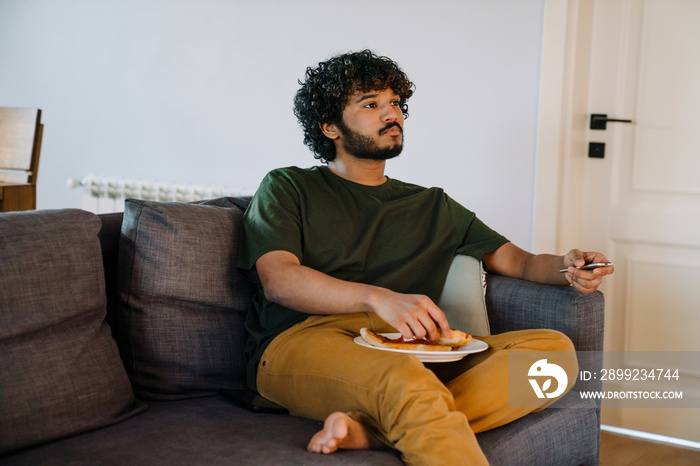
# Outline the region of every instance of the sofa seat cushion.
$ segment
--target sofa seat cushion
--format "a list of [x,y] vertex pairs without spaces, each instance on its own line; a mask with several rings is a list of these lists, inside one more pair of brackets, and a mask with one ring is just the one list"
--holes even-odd
[[47,444],[4,458],[0,458],[0,465],[70,464],[75,466],[101,464],[128,465],[132,464],[203,465],[370,465],[377,466],[402,464],[397,453],[389,448],[378,451],[342,451],[333,455],[311,454],[305,449],[311,436],[323,426],[320,422],[288,415],[254,413],[238,408],[219,395],[174,401],[148,401],[148,411],[118,425]]
[[0,454],[34,444],[115,423],[140,411],[105,318],[106,304],[103,264],[98,236],[101,221],[93,214],[78,210],[52,211],[0,214],[0,359]]
[[[216,465],[278,465],[401,465],[399,453],[389,449],[374,451],[341,451],[331,455],[312,454],[306,451],[307,441],[322,427],[320,422],[288,415],[250,413],[235,406],[221,396],[165,402],[148,402],[149,410],[120,424],[44,445],[0,459],[0,465],[70,464],[74,466],[100,464],[158,464],[181,465],[199,464]],[[596,464],[597,442],[597,421],[595,403],[573,399],[565,408],[550,407],[497,429],[477,434],[477,438],[491,465],[563,465]]]
[[253,291],[252,286],[243,279],[235,268],[241,221],[246,201],[234,198],[220,198],[197,204],[171,203],[130,199],[126,201],[119,247],[118,288],[119,302],[114,318],[116,338],[137,396],[143,399],[174,399],[210,395],[222,388],[242,388],[246,385],[243,356],[246,337],[243,322]]

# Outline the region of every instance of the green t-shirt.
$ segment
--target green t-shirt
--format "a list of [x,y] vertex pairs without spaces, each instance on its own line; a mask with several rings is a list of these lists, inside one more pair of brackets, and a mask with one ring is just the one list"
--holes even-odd
[[488,227],[471,212],[446,195],[442,189],[422,187],[391,179],[379,186],[367,186],[346,180],[334,174],[325,165],[308,169],[293,167],[274,170],[265,177],[244,216],[242,241],[237,265],[246,278],[258,285],[258,291],[251,305],[245,323],[249,335],[246,347],[248,366],[248,386],[255,388],[256,367],[266,347],[280,333],[309,316],[266,300],[254,266],[258,258],[270,251],[283,250],[295,254],[304,265],[339,279],[384,287],[400,293],[423,294],[436,301],[442,290],[453,257],[459,253],[481,259],[482,255],[494,251],[508,240]]

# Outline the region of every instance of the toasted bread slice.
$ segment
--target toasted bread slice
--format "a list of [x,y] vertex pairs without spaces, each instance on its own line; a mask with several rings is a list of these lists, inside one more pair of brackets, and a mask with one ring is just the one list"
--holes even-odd
[[401,336],[397,339],[391,339],[377,334],[371,330],[366,328],[361,328],[361,336],[370,344],[374,346],[392,349],[396,349],[418,351],[451,351],[454,347],[447,345],[437,344],[424,340],[411,340],[405,341]]
[[446,338],[442,335],[436,342],[436,344],[441,345],[446,345],[454,348],[458,348],[468,345],[472,338],[472,335],[455,329],[451,329],[451,334],[450,338]]

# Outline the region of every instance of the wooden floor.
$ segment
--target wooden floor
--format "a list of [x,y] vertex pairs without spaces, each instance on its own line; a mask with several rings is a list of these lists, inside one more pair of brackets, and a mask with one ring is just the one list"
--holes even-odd
[[700,466],[700,450],[679,447],[671,444],[653,442],[603,431],[601,435],[601,451],[600,466],[626,466],[630,465],[643,466],[661,465],[666,466]]

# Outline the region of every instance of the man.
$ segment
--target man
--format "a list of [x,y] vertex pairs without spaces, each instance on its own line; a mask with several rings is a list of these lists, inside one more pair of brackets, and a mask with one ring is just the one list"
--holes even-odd
[[[382,442],[399,450],[407,464],[486,464],[473,433],[497,427],[527,414],[530,410],[507,407],[507,350],[571,351],[574,347],[565,335],[551,330],[531,330],[484,337],[490,349],[454,363],[435,364],[429,369],[411,355],[372,350],[352,342],[363,326],[378,332],[399,332],[405,337],[437,339],[440,333],[449,337],[450,326],[443,312],[435,305],[454,254],[467,254],[481,259],[489,272],[550,284],[572,285],[582,292],[593,292],[612,268],[583,271],[573,267],[607,260],[603,254],[573,250],[564,256],[534,255],[524,251],[482,223],[477,217],[437,188],[427,189],[386,177],[385,161],[399,155],[403,146],[403,126],[414,85],[392,60],[366,51],[337,56],[308,70],[295,99],[295,113],[304,129],[304,142],[325,165],[309,169],[289,168],[271,171],[262,183],[246,213],[239,267],[259,288],[246,320],[249,388],[286,407],[294,414],[326,421],[323,429],[310,440],[309,451],[330,453],[340,448],[373,448]],[[568,369],[575,371],[575,357]]]

